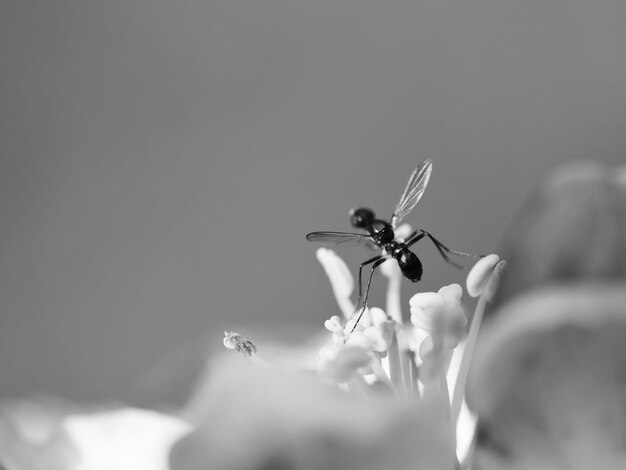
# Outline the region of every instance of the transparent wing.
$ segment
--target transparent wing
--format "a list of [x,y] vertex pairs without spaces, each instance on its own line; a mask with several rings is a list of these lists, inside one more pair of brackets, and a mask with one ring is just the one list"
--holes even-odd
[[409,214],[421,198],[429,181],[432,170],[432,161],[428,158],[416,168],[411,175],[403,193],[395,208],[391,221],[391,225],[395,229],[405,216]]
[[329,246],[356,246],[364,244],[372,240],[369,236],[364,234],[337,232],[313,232],[306,235],[308,241],[320,243]]

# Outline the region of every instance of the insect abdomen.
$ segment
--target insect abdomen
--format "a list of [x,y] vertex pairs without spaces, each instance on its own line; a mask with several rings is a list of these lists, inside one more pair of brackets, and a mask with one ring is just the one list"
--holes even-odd
[[399,266],[404,276],[413,282],[418,282],[421,278],[423,271],[422,264],[417,256],[413,253],[407,249],[402,251],[398,257],[396,258]]

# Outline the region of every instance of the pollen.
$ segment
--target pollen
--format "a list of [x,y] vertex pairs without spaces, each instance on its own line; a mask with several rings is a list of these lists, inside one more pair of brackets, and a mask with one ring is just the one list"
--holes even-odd
[[226,348],[235,350],[242,354],[246,357],[250,357],[257,352],[257,347],[250,341],[240,334],[236,332],[225,332],[225,336],[223,340],[223,343]]

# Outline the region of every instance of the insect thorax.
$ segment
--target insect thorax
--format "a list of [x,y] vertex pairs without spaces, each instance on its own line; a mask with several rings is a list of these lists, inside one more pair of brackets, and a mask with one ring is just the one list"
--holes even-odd
[[371,233],[374,238],[381,244],[389,244],[394,240],[395,234],[391,225],[387,222],[380,220],[374,220],[371,225]]

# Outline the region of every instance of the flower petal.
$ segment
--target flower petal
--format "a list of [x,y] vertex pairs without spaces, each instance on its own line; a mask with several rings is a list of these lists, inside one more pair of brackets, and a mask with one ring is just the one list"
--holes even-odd
[[604,285],[592,283],[538,290],[517,297],[501,309],[479,339],[468,385],[468,403],[480,415],[475,466],[485,470],[504,468],[527,469],[569,468],[574,469],[626,469],[626,427],[624,419],[626,414],[626,291],[622,281]]
[[564,283],[580,280],[610,281],[616,278],[626,278],[626,192],[619,183],[620,167],[612,168],[596,161],[568,163],[551,172],[542,185],[534,191],[532,197],[517,216],[502,245],[502,257],[509,265],[503,273],[497,294],[493,301],[495,307],[522,292],[551,283]]
[[243,370],[238,366],[237,375],[219,374],[215,376],[213,385],[207,394],[203,420],[196,432],[180,441],[171,454],[171,470],[202,470],[206,469],[235,470],[252,470],[287,468],[296,470],[313,469],[370,470],[423,468],[427,469],[450,470],[454,468],[454,445],[449,423],[440,403],[430,400],[417,403],[389,396],[383,398],[354,396],[323,385],[311,377],[268,369]]

